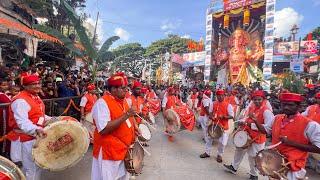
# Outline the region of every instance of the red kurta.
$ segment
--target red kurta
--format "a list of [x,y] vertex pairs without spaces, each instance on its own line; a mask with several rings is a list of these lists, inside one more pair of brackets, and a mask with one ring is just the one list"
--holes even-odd
[[[134,122],[132,118],[128,118],[131,124],[131,127],[128,126],[126,122],[124,122],[115,130],[111,133],[102,135],[98,133],[97,129],[95,129],[93,143],[93,156],[98,159],[100,148],[102,148],[102,158],[105,160],[124,160],[128,149],[133,142],[135,138],[134,127]],[[129,108],[127,102],[124,100],[116,100],[113,96],[109,95],[105,95],[101,98],[106,102],[108,107],[110,111],[111,121],[113,121],[118,118],[122,116]]]
[[224,130],[229,130],[228,119],[216,119],[219,118],[221,116],[229,116],[228,112],[228,108],[229,102],[228,102],[225,100],[221,102],[217,101],[215,101],[213,105],[213,111],[214,117],[213,121],[214,123],[218,123]]
[[[297,114],[293,119],[287,119],[285,115],[281,114],[275,117],[274,123],[272,129],[272,144],[276,144],[276,143],[280,142],[280,137],[282,137],[287,136],[288,140],[293,141],[297,143],[307,145],[311,142],[305,137],[304,133],[306,128],[308,124],[311,120],[308,119],[302,116],[301,114]],[[280,153],[286,157],[289,162],[291,162],[289,166],[292,172],[293,171],[298,171],[305,167],[306,163],[306,160],[308,156],[308,152],[303,151],[291,146],[287,146],[287,145],[282,144],[276,147],[276,148]]]

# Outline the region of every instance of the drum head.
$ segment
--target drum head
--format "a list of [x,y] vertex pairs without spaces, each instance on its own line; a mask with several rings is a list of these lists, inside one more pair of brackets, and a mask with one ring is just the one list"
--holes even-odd
[[[285,161],[282,155],[277,152],[277,151],[269,149],[270,150],[263,150],[259,152],[258,153],[255,158],[256,166],[260,173],[261,174],[265,176],[269,176],[275,178],[280,178],[273,172],[276,172],[280,170],[283,166],[281,165],[285,163]],[[287,172],[284,173],[287,174]]]
[[150,121],[151,119],[152,124],[155,124],[155,118],[153,113],[151,112],[149,112],[148,114],[149,116]]
[[249,137],[247,132],[245,131],[238,131],[234,134],[233,141],[235,146],[239,148],[243,147],[247,144]]
[[70,116],[61,116],[57,117],[59,121],[79,121],[77,119]]
[[210,124],[212,125],[208,126],[208,135],[213,138],[216,139],[220,138],[221,137],[223,133],[223,129],[218,125],[214,124]]
[[79,122],[71,121],[59,121],[49,125],[44,128],[44,130],[47,134],[47,137],[37,140],[37,145],[33,147],[32,151],[32,155],[36,164],[40,167],[52,171],[59,171],[71,167],[81,160],[82,156],[87,152],[89,145],[89,136],[88,132]]
[[133,147],[129,149],[126,155],[125,162],[125,166],[128,172],[132,174],[139,174],[142,172],[143,164],[144,155],[144,151],[140,144],[137,142],[135,143],[134,143]]
[[168,133],[176,133],[180,130],[181,126],[181,123],[179,115],[172,109],[169,109],[165,111],[165,113],[167,116],[167,118],[164,118],[165,123],[169,128],[170,129]]
[[318,161],[320,161],[320,154],[314,153],[310,153],[312,157]]
[[1,179],[7,180],[5,179],[12,180],[24,180],[26,179],[24,175],[21,170],[20,170],[18,166],[16,166],[13,162],[8,159],[4,157],[0,156],[0,179],[3,180]]
[[139,124],[139,128],[141,132],[141,136],[137,137],[140,139],[138,140],[145,141],[149,141],[151,138],[151,134],[150,130],[147,125],[143,124]]
[[85,120],[93,124],[93,119],[91,111],[90,113],[89,113],[85,116]]

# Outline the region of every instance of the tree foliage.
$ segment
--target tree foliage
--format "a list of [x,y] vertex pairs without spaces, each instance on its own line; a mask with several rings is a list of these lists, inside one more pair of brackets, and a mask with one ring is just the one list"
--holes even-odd
[[302,80],[298,77],[297,77],[295,73],[291,71],[287,72],[286,72],[282,81],[283,88],[293,93],[304,94],[304,84]]
[[114,56],[115,57],[113,61],[112,68],[115,70],[120,70],[124,72],[131,72],[136,76],[140,76],[142,72],[142,70],[144,66],[144,55],[146,50],[138,43],[130,43],[118,47],[112,51],[112,52]]
[[187,53],[188,51],[187,43],[188,39],[182,38],[180,36],[174,35],[169,35],[167,38],[159,40],[154,42],[148,47],[147,47],[145,55],[148,57],[153,58],[157,57],[157,56],[165,54],[166,52],[173,53],[179,53],[177,54]]

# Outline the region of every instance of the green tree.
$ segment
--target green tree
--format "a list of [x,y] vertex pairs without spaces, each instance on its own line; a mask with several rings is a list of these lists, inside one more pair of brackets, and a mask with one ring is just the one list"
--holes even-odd
[[150,58],[155,58],[159,56],[163,55],[167,52],[172,53],[179,53],[177,54],[187,53],[188,51],[187,43],[188,39],[182,38],[177,35],[169,35],[167,38],[159,40],[154,42],[148,47],[147,47],[145,55]]
[[131,72],[136,76],[140,76],[142,72],[142,70],[145,64],[144,65],[145,57],[144,59],[145,49],[138,43],[130,43],[118,47],[112,51],[112,53],[114,57],[112,65],[112,70],[119,70],[125,72]]

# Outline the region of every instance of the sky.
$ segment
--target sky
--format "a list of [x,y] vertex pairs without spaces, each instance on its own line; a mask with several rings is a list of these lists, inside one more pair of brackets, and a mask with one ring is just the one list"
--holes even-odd
[[[92,24],[94,24],[98,10],[100,14],[97,31],[99,40],[102,42],[110,36],[117,35],[121,38],[115,45],[116,46],[123,44],[135,42],[141,43],[145,47],[157,40],[167,37],[167,34],[176,34],[182,37],[191,38],[198,41],[201,37],[205,38],[205,30],[206,10],[211,0],[87,0],[85,12],[91,16],[87,21]],[[293,24],[297,24],[300,28],[298,36],[305,36],[309,32],[320,25],[320,18],[318,12],[320,8],[320,0],[277,0],[275,24],[276,28],[276,35],[285,37],[289,35],[289,30]]]

